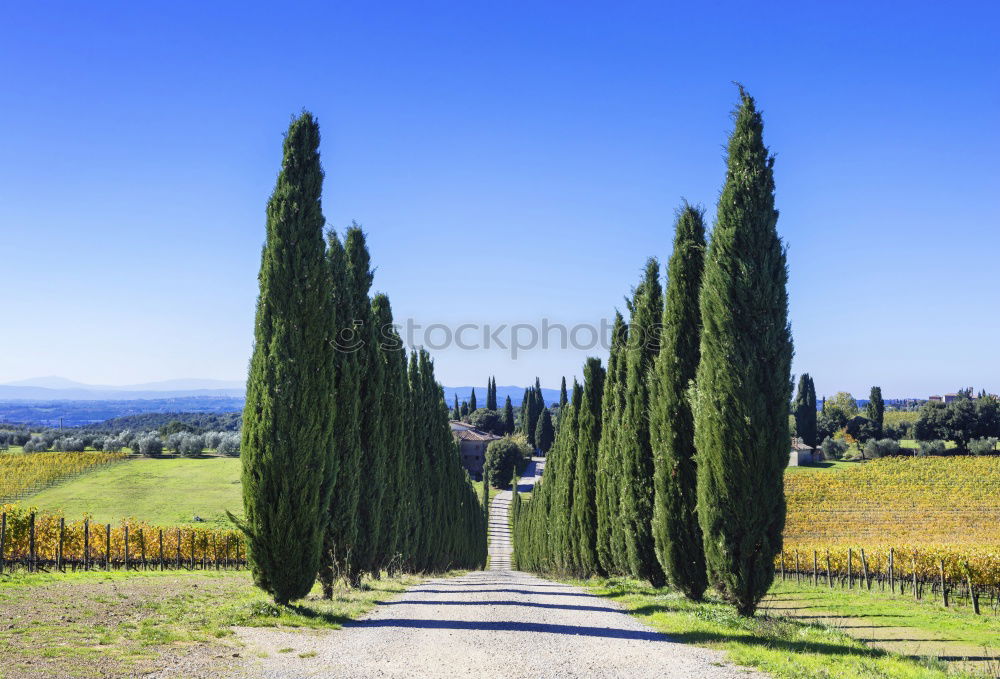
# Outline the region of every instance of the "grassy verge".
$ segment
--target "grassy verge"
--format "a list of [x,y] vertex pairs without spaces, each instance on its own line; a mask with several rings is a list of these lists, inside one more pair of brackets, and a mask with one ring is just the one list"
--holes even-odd
[[[770,597],[762,605],[762,611],[780,613],[780,602],[805,603],[811,612],[829,612],[836,616],[855,619],[862,625],[871,624],[871,630],[905,627],[922,631],[926,636],[936,636],[953,643],[977,647],[1000,647],[1000,617],[993,615],[975,615],[969,606],[945,608],[938,602],[926,600],[916,601],[911,597],[890,595],[884,592],[870,592],[859,590],[846,590],[778,582],[772,588]],[[871,632],[862,632],[867,636]]]
[[364,588],[339,590],[332,601],[322,600],[317,587],[309,596],[290,608],[277,607],[253,585],[247,572],[156,573],[20,574],[0,576],[0,609],[5,613],[0,629],[0,677],[134,677],[182,662],[183,668],[179,675],[215,672],[240,663],[242,649],[232,637],[231,626],[285,626],[334,629],[372,609],[379,602],[395,597],[417,581],[416,577],[388,578],[366,581]]
[[214,527],[230,526],[225,514],[227,508],[237,514],[242,514],[242,503],[239,458],[206,457],[194,459],[168,458],[135,458],[106,468],[99,469],[42,491],[21,502],[45,510],[62,509],[67,517],[76,518],[88,512],[98,523],[116,523],[121,519],[130,517],[161,525],[180,525],[192,523],[194,516],[198,516]]
[[673,640],[723,650],[732,662],[760,669],[782,679],[825,679],[836,677],[867,679],[941,679],[945,677],[968,676],[949,671],[944,664],[933,661],[919,661],[872,648],[832,627],[788,618],[760,615],[752,619],[740,618],[732,607],[712,597],[699,605],[688,601],[681,595],[666,589],[654,589],[636,581],[618,578],[575,582],[596,594],[620,602],[626,610]]

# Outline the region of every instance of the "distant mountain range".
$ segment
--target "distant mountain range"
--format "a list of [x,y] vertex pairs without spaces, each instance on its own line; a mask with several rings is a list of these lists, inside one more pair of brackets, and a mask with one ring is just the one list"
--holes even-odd
[[[502,409],[506,398],[509,394],[514,407],[520,406],[524,395],[525,387],[511,385],[507,386],[497,385],[497,392],[498,407]],[[460,403],[469,399],[473,388],[472,386],[462,386],[460,387],[443,387],[446,402],[449,406],[453,405],[456,394]],[[559,402],[560,393],[559,389],[541,388],[542,394],[547,405],[552,405]],[[486,386],[475,386],[477,404],[479,408],[485,407],[486,397]]]
[[19,400],[44,401],[162,399],[200,397],[242,398],[245,390],[244,382],[195,378],[184,378],[121,386],[85,384],[57,376],[49,376],[9,382],[0,385],[0,400]]
[[[120,386],[87,384],[56,376],[48,376],[8,382],[0,385],[0,401],[26,400],[31,401],[118,401],[148,399],[167,399],[203,397],[243,398],[246,386],[241,381],[194,378],[184,378]],[[501,408],[508,394],[515,406],[520,406],[525,387],[512,385],[504,386],[498,385],[497,390],[498,401]],[[456,394],[460,402],[469,399],[473,387],[469,386],[444,387],[445,401],[451,406]],[[543,397],[549,405],[559,401],[559,389],[542,388]],[[484,385],[475,387],[478,405],[483,408],[486,398],[486,389]]]

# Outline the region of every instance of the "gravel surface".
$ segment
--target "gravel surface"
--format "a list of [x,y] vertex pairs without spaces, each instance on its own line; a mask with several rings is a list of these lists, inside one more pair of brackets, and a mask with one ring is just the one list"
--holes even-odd
[[[378,606],[372,613],[338,631],[311,632],[268,628],[241,628],[237,633],[248,646],[247,655],[261,654],[256,671],[268,679],[401,677],[564,678],[568,677],[648,679],[693,678],[718,679],[743,678],[762,679],[765,675],[725,663],[722,652],[672,642],[621,611],[613,602],[593,596],[580,589],[509,570],[509,542],[505,521],[491,521],[491,570],[471,573],[462,577],[430,580],[414,587],[398,599]],[[510,501],[510,492],[496,496],[491,506],[500,509]]]

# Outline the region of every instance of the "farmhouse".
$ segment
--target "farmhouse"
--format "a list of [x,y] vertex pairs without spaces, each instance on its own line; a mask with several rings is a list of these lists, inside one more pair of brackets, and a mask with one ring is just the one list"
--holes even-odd
[[485,457],[486,448],[491,441],[502,438],[491,433],[480,430],[466,423],[458,421],[450,421],[453,436],[459,443],[461,464],[473,479],[481,481]]
[[801,438],[793,437],[791,443],[788,466],[798,466],[815,463],[816,459],[815,450],[811,447],[804,444]]

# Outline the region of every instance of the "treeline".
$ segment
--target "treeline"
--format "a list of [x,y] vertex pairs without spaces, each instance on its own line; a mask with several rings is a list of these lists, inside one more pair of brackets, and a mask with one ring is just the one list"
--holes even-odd
[[97,434],[85,431],[48,429],[35,434],[24,429],[0,430],[0,451],[7,450],[12,446],[22,446],[23,453],[58,452],[82,452],[88,450],[116,453],[126,450],[149,457],[157,457],[169,451],[185,457],[198,457],[208,450],[214,450],[219,454],[234,457],[240,454],[240,436],[238,432],[224,431],[208,431],[201,434],[182,429],[168,435],[163,431],[134,431],[128,429],[111,434]]
[[899,446],[900,439],[917,439],[916,455],[944,454],[947,449],[946,442],[953,441],[955,453],[993,454],[1000,435],[1000,400],[984,391],[974,396],[971,388],[958,391],[955,399],[947,403],[927,401],[915,412],[886,411],[880,386],[872,387],[864,409],[859,408],[856,400],[850,393],[840,392],[829,399],[823,399],[818,414],[816,410],[815,387],[807,374],[800,378],[798,393],[793,408],[796,432],[808,446],[820,446],[827,458],[839,458],[847,452],[851,443],[855,443],[862,458],[884,457],[910,451]]
[[[511,399],[507,396],[502,409],[498,408],[495,376],[488,378],[485,406],[479,409],[475,389],[472,389],[469,400],[460,403],[456,394],[450,415],[453,420],[466,422],[479,429],[500,436],[506,436],[516,433],[523,434],[531,448],[546,454],[551,447],[555,436],[555,421],[552,411],[546,406],[539,380],[536,376],[534,387],[526,387],[519,411],[514,410]],[[566,396],[565,378],[562,385],[562,401],[559,405],[564,405]]]
[[182,430],[201,434],[213,431],[222,431],[237,432],[241,429],[242,412],[224,413],[168,412],[166,413],[145,413],[112,418],[100,423],[81,427],[80,431],[91,433],[113,434],[128,430],[150,431],[155,430],[167,435]]
[[706,245],[702,211],[685,204],[678,214],[664,292],[659,262],[651,258],[628,303],[629,321],[616,314],[607,369],[591,357],[559,417],[558,432],[541,481],[528,502],[513,501],[514,561],[519,569],[578,575],[629,575],[662,587],[668,581],[692,600],[699,600],[710,584],[743,615],[752,615],[773,580],[775,556],[781,552],[785,510],[782,474],[788,458],[791,343],[787,314],[785,251],[775,229],[773,159],[763,142],[763,122],[752,98],[741,89],[741,100],[728,146],[728,166],[711,241]]
[[448,422],[448,411],[429,356],[423,351],[407,356],[393,327],[388,297],[369,294],[373,276],[364,234],[356,224],[347,230],[343,241],[332,231],[324,241],[318,124],[305,112],[291,124],[285,138],[282,168],[267,207],[267,234],[259,277],[260,287],[242,433],[244,520],[237,522],[248,538],[249,559],[255,582],[281,605],[307,595],[318,575],[329,598],[338,579],[356,585],[366,573],[377,577],[383,570],[424,572],[483,566],[486,558],[486,515],[461,465]]

